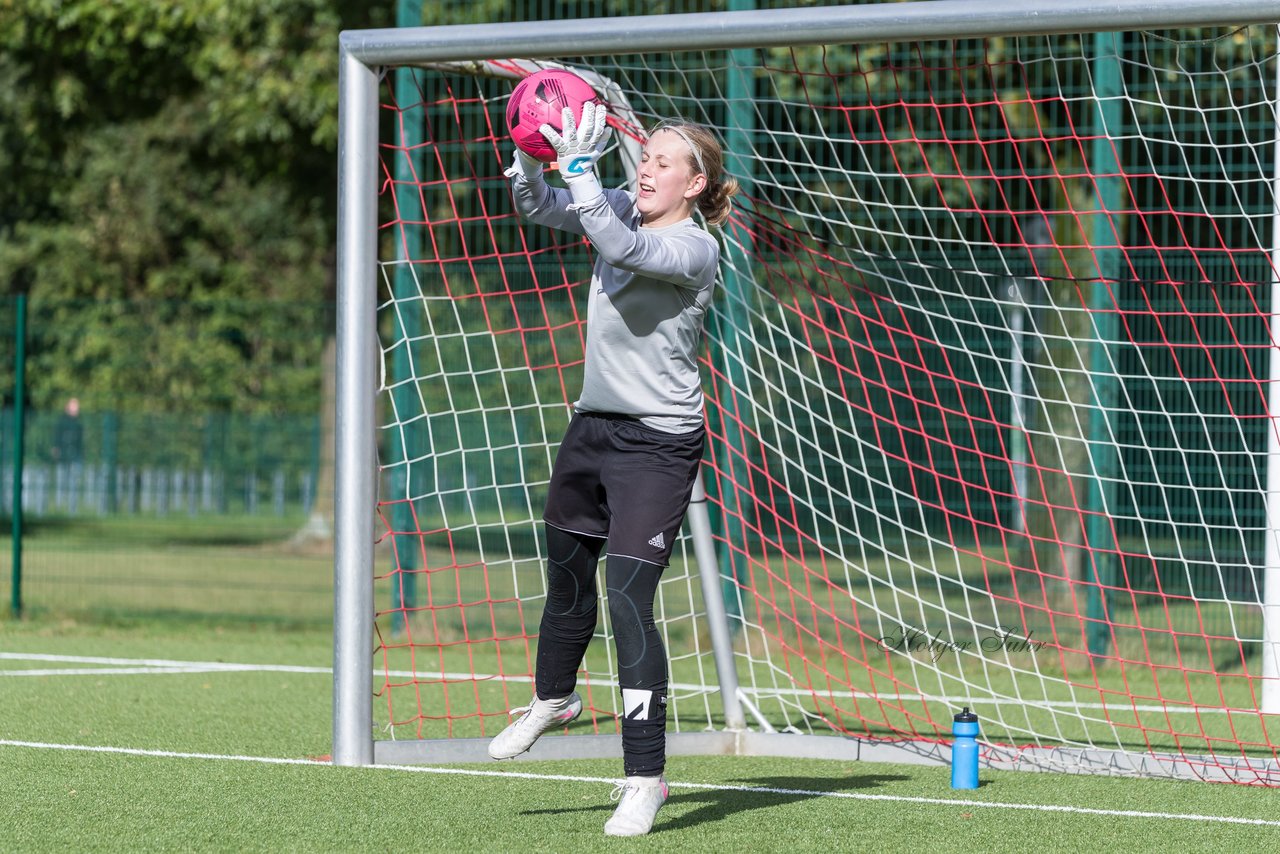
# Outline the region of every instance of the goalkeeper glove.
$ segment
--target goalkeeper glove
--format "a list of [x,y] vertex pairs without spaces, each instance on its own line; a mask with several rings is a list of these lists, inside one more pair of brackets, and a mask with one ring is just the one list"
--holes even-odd
[[593,168],[608,141],[609,129],[606,123],[607,109],[604,105],[588,102],[582,106],[581,128],[576,124],[571,108],[565,108],[562,114],[562,130],[558,132],[548,124],[541,126],[540,131],[556,151],[562,176],[577,202],[581,203],[593,199],[603,192]]

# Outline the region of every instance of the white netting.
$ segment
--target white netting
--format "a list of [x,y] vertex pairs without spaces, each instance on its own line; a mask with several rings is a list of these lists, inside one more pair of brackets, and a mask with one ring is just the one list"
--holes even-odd
[[[747,195],[724,235],[722,277],[703,367],[711,442],[704,469],[744,695],[761,716],[752,725],[931,742],[947,737],[958,705],[977,708],[987,740],[1064,767],[1094,768],[1089,750],[1173,756],[1142,771],[1273,782],[1274,775],[1236,766],[1277,757],[1262,714],[1263,589],[1275,117],[1275,29],[1257,28],[565,59],[610,81],[620,139],[661,117],[679,115],[715,127]],[[592,257],[584,242],[517,222],[501,172],[511,154],[500,119],[509,80],[432,72],[388,90],[383,110],[395,119],[384,162],[382,513],[385,523],[379,591],[383,722],[396,738],[491,733],[528,694],[544,583],[539,524],[550,466],[581,378],[583,295]],[[660,589],[659,619],[672,660],[674,729],[718,725],[719,702],[692,545],[683,537]],[[603,625],[582,674],[595,728],[613,732],[617,690],[608,627]],[[606,156],[603,169],[622,185],[621,158]]]

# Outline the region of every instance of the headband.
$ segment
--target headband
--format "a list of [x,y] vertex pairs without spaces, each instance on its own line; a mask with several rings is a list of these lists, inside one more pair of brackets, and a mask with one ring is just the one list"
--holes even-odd
[[665,121],[658,124],[654,129],[650,136],[656,135],[659,131],[668,130],[677,133],[688,146],[691,150],[700,174],[706,175],[707,174],[699,148],[685,131],[681,125],[674,123]]

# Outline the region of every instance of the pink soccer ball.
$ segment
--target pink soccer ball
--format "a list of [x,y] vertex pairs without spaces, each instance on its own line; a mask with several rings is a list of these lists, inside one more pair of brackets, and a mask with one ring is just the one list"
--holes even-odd
[[580,120],[582,106],[588,102],[600,103],[595,91],[584,79],[570,71],[559,69],[544,69],[525,78],[513,90],[506,112],[506,121],[511,138],[518,148],[540,161],[549,163],[556,159],[556,152],[538,129],[547,123],[557,130],[561,129],[562,108],[571,107],[576,120]]

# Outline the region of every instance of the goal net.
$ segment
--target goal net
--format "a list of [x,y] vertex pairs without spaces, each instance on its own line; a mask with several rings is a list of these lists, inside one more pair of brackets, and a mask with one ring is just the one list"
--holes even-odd
[[[701,555],[686,529],[663,576],[655,612],[671,665],[670,732],[698,733],[727,725],[705,600],[722,597],[741,711],[751,731],[854,738],[938,760],[962,705],[980,715],[984,760],[1001,767],[1118,772],[1280,785],[1274,630],[1280,592],[1267,498],[1276,492],[1274,295],[1277,28],[1250,26],[557,57],[554,62],[589,74],[613,109],[616,149],[600,161],[605,182],[625,188],[629,154],[656,120],[677,115],[715,128],[746,193],[720,236],[723,262],[702,365],[709,437],[702,474],[712,535]],[[540,522],[551,465],[581,383],[586,290],[594,253],[582,239],[519,221],[502,174],[513,153],[501,118],[513,81],[543,63],[494,60],[463,68],[403,68],[382,78],[379,107],[377,501],[373,725],[378,742],[492,737],[530,697],[545,574]],[[578,679],[588,711],[566,736],[617,734],[620,702],[607,607]],[[709,552],[719,585],[699,584]]]

